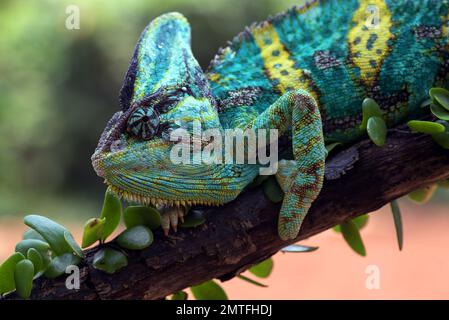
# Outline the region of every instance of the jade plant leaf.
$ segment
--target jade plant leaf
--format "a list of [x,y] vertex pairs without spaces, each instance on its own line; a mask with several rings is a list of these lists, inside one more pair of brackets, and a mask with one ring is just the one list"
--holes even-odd
[[81,248],[75,240],[70,232],[66,231],[64,233],[64,237],[66,241],[71,247],[73,252],[81,258],[84,258],[84,254]]
[[42,255],[34,248],[30,248],[27,253],[27,259],[31,261],[33,263],[34,269],[35,274],[36,274],[42,270],[43,270],[44,266],[44,261]]
[[374,117],[382,117],[383,112],[379,106],[376,101],[370,98],[365,98],[362,104],[362,122],[359,129],[366,130],[367,128],[369,118]]
[[[364,214],[364,215],[357,216],[356,218],[352,219],[352,220],[357,228],[359,230],[360,230],[365,227],[368,222],[369,218],[369,216],[368,214]],[[338,233],[341,233],[341,229],[340,225],[337,225],[333,227],[333,230]]]
[[197,300],[228,300],[228,298],[225,292],[222,287],[212,280],[210,280],[196,286],[192,286],[191,289],[192,293]]
[[407,123],[408,127],[413,131],[428,134],[436,134],[445,132],[445,126],[437,122],[428,121],[412,120]]
[[313,246],[308,246],[293,244],[294,245],[290,245],[281,249],[281,252],[291,253],[298,252],[296,253],[307,252],[311,252],[315,251],[319,249],[319,247]]
[[440,146],[445,149],[449,149],[449,132],[445,132],[440,134],[432,135],[433,140]]
[[432,137],[435,142],[439,145],[445,149],[449,149],[449,125],[446,121],[438,120],[437,123],[439,123],[445,127],[445,131],[443,133],[433,134]]
[[191,228],[196,227],[205,223],[206,219],[204,211],[195,209],[191,209],[188,214],[184,218],[184,222],[180,223],[180,227],[187,228]]
[[28,239],[34,239],[38,240],[45,241],[45,240],[39,233],[34,230],[30,228],[28,228],[24,233],[22,238],[25,240]]
[[105,219],[96,218],[92,218],[88,220],[87,220],[84,226],[82,241],[82,248],[84,248],[88,247],[101,239],[102,232],[105,224]]
[[352,249],[357,253],[362,256],[365,256],[366,254],[365,246],[364,245],[358,229],[352,219],[341,224],[340,223],[341,231],[345,240]]
[[65,232],[69,232],[66,228],[59,224],[45,217],[37,215],[29,215],[24,218],[24,223],[39,233],[45,240],[50,246],[52,250],[57,256],[66,253],[71,253],[74,251],[65,239],[64,234]]
[[93,266],[97,269],[105,272],[111,274],[115,273],[119,270],[127,266],[128,262],[127,257],[121,252],[117,250],[107,247],[101,249],[94,255],[93,262]]
[[369,118],[367,124],[367,131],[368,135],[370,138],[374,143],[375,144],[380,147],[384,145],[386,137],[387,132],[387,128],[385,122],[382,118],[374,116]]
[[52,259],[50,263],[44,273],[44,276],[48,278],[55,278],[65,273],[67,267],[73,265],[77,265],[81,262],[81,258],[78,256],[72,253],[65,253]]
[[174,293],[171,298],[171,300],[187,300],[188,296],[189,295],[185,292],[183,291],[179,291],[175,293]]
[[148,206],[128,206],[124,211],[124,221],[126,228],[131,228],[139,225],[143,225],[153,230],[157,228],[161,225],[161,217],[159,211],[155,208]]
[[245,281],[260,287],[268,287],[268,286],[252,279],[242,275],[238,275],[237,277]]
[[263,184],[263,188],[264,192],[267,197],[271,202],[276,203],[282,202],[284,197],[284,193],[274,177],[270,176]]
[[272,258],[269,258],[251,267],[248,271],[256,276],[260,278],[266,278],[271,274],[273,267],[273,262]]
[[16,288],[17,293],[21,298],[26,299],[30,296],[32,288],[33,280],[35,272],[33,262],[27,259],[23,259],[16,264],[15,269],[14,276]]
[[153,235],[152,231],[148,228],[144,226],[135,226],[131,228],[124,231],[119,235],[117,239],[117,243],[123,248],[133,250],[141,250],[146,248],[152,244],[153,240]]
[[430,105],[430,109],[433,115],[442,120],[449,120],[449,111],[442,107],[434,103]]
[[106,191],[102,210],[100,218],[105,220],[104,226],[101,232],[101,240],[104,241],[108,236],[112,234],[117,227],[120,221],[122,209],[122,206],[119,198],[115,194],[111,192],[109,188]]
[[408,194],[407,197],[414,202],[418,204],[424,204],[428,202],[429,201],[436,190],[437,189],[437,185],[436,184],[432,184],[432,185],[427,186],[413,191]]
[[434,87],[436,88],[431,88],[429,91],[429,95],[434,103],[437,104],[445,109],[449,111],[449,91],[443,88]]
[[43,266],[42,271],[44,271],[51,262],[52,259],[51,252],[39,252],[42,258],[43,262]]
[[14,277],[15,267],[17,263],[25,259],[25,256],[19,252],[12,254],[12,255],[0,265],[0,295],[14,290],[16,288],[15,283]]
[[26,239],[19,242],[16,246],[16,252],[20,252],[22,254],[28,259],[32,261],[35,265],[34,269],[37,276],[40,276],[50,262],[51,258],[51,254],[50,247],[47,243],[40,240],[34,239]]
[[403,246],[403,230],[401,214],[399,206],[397,200],[393,200],[390,204],[394,222],[399,250],[402,250]]
[[15,251],[21,253],[25,256],[26,256],[29,249],[33,248],[40,252],[46,252],[51,249],[50,248],[49,244],[46,242],[40,240],[34,239],[25,239],[16,244]]

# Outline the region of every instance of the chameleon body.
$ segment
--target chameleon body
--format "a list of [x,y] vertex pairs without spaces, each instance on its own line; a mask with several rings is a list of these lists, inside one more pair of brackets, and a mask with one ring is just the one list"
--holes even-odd
[[291,136],[294,161],[280,162],[279,181],[285,193],[278,224],[279,236],[284,239],[294,239],[311,204],[318,195],[322,186],[327,142],[335,141],[351,143],[367,134],[359,128],[362,120],[362,101],[368,96],[379,102],[386,123],[390,127],[428,112],[420,104],[427,98],[429,87],[448,85],[449,53],[449,6],[446,0],[401,1],[397,0],[329,0],[311,2],[301,7],[296,7],[246,29],[217,54],[207,72],[203,72],[192,54],[190,46],[190,28],[186,19],[178,13],[171,13],[158,17],[144,30],[136,47],[120,96],[121,110],[112,117],[103,133],[92,159],[95,170],[117,194],[133,202],[160,204],[173,208],[197,204],[219,205],[233,200],[258,174],[259,164],[175,164],[169,159],[173,143],[168,137],[171,131],[183,126],[192,132],[192,120],[200,121],[203,128],[278,129],[282,134]]

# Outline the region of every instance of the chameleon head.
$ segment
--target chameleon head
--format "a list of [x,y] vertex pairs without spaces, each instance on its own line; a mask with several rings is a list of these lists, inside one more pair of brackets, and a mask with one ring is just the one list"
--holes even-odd
[[130,201],[147,204],[185,205],[194,204],[221,204],[229,201],[236,197],[240,189],[233,179],[233,173],[227,165],[208,164],[181,164],[173,162],[172,149],[178,142],[171,140],[173,130],[183,127],[187,132],[192,133],[194,122],[201,124],[201,129],[221,128],[214,100],[204,73],[199,66],[190,49],[190,28],[186,19],[178,13],[169,13],[157,18],[143,31],[136,48],[120,94],[121,111],[114,114],[104,130],[92,159],[93,166],[98,175],[102,177],[115,193]]

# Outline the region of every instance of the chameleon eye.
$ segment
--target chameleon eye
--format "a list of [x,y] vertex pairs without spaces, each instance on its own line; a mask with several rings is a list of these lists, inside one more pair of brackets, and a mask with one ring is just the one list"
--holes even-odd
[[136,110],[132,113],[128,119],[127,124],[127,130],[137,137],[142,139],[147,140],[151,139],[157,132],[159,127],[160,122],[159,115],[156,110],[151,107],[141,107]]

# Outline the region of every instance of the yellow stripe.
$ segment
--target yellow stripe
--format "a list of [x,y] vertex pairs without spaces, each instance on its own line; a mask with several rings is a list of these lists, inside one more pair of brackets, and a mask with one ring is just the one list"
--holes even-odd
[[313,88],[312,81],[305,71],[295,67],[295,62],[283,45],[275,28],[269,23],[265,23],[263,26],[253,29],[252,33],[256,43],[260,49],[265,68],[271,81],[276,81],[277,83],[276,88],[282,93],[286,92],[287,90],[302,89],[309,91],[312,96],[317,100],[317,95]]
[[[388,40],[392,39],[393,35],[390,31],[392,25],[391,14],[386,4],[383,0],[360,0],[360,5],[354,14],[352,19],[354,26],[349,32],[348,37],[350,52],[353,63],[360,68],[360,76],[362,81],[367,85],[371,85],[379,72],[382,62],[389,53]],[[371,22],[378,17],[378,24],[374,25]]]

